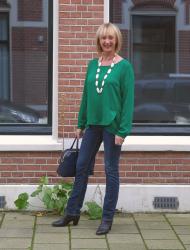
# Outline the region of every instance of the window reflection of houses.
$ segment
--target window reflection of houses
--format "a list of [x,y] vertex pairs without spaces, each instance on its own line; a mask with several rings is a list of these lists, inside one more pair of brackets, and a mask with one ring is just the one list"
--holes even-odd
[[124,36],[124,46],[122,52],[122,56],[130,58],[134,66],[136,79],[135,104],[135,114],[134,121],[138,123],[160,123],[190,124],[190,101],[187,101],[185,92],[190,92],[190,52],[189,48],[190,40],[190,21],[189,17],[190,7],[190,1],[186,0],[132,0],[124,1],[120,0],[120,7],[118,7],[118,1],[111,1],[112,11],[111,20],[120,27]]
[[47,123],[48,111],[48,80],[49,82],[48,76],[48,1],[46,0],[35,0],[31,1],[19,0],[10,0],[4,1],[0,0],[0,28],[1,26],[0,44],[2,44],[2,38],[4,43],[1,47],[0,52],[3,56],[0,61],[1,65],[0,84],[0,96],[1,101],[5,100],[15,105],[19,105],[21,108],[27,107],[39,113],[39,117],[44,118],[39,122]]

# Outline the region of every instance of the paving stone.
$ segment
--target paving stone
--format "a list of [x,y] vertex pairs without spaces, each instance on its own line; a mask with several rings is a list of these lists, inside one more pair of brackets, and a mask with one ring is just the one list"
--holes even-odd
[[87,228],[89,229],[83,228],[84,229],[76,228],[71,228],[71,238],[81,238],[86,239],[86,238],[88,239],[93,238],[91,239],[96,238],[104,238],[105,240],[105,236],[101,235],[103,236],[100,236],[96,235],[96,231],[93,229]]
[[[89,228],[93,229],[94,228],[96,230],[100,223],[100,220],[80,220],[78,226],[77,224],[77,228]],[[74,227],[71,223],[71,227],[73,227],[74,229],[75,225]]]
[[113,235],[109,234],[108,233],[107,237],[109,244],[114,243],[121,243],[136,244],[140,245],[140,243],[143,247],[143,241],[140,235],[141,234],[111,234]]
[[0,233],[0,238],[3,238],[1,237],[6,238],[29,238],[31,237],[32,239],[33,231],[34,230],[26,228],[24,229],[17,228],[11,229],[13,228],[6,229],[2,228],[4,229],[1,228]]
[[146,250],[145,246],[144,246],[140,244],[137,244],[133,243],[135,244],[120,243],[111,243],[110,245],[109,243],[110,250]]
[[141,230],[141,233],[144,239],[162,239],[160,240],[165,239],[176,239],[177,241],[177,238],[175,234],[172,230]]
[[34,225],[34,220],[28,220],[24,221],[23,219],[23,221],[19,220],[20,221],[14,220],[4,220],[2,224],[1,228],[11,228],[9,229],[16,228],[27,228],[25,229],[30,228],[32,229]]
[[174,229],[177,234],[186,234],[190,235],[190,226],[174,226]]
[[[0,248],[0,250],[15,250],[15,248]],[[19,248],[19,250],[30,250],[32,248],[28,247],[30,248]]]
[[190,236],[188,235],[178,235],[183,243],[186,244],[190,244]]
[[60,219],[60,217],[54,216],[50,217],[48,216],[45,216],[41,217],[37,217],[36,223],[39,224],[46,224],[51,225],[53,221],[57,221],[56,220]]
[[143,214],[139,213],[141,214],[134,214],[134,217],[136,221],[166,221],[163,215],[161,214],[153,214],[149,213],[151,214],[147,214],[141,213]]
[[7,250],[7,248],[10,248],[19,249],[19,250],[23,248],[29,248],[31,245],[31,239],[26,238],[22,239],[24,238],[1,238],[0,243],[0,249],[2,248]]
[[132,224],[127,225],[121,224],[114,224],[113,223],[112,228],[110,232],[110,234],[116,234],[114,233],[119,234],[117,233],[122,234],[134,234],[139,233],[137,228],[136,225],[130,225]]
[[179,250],[184,249],[181,243],[177,240],[145,240],[146,243],[148,247],[148,249],[152,249],[157,250],[161,249],[168,250],[166,249],[175,250]]
[[173,225],[190,225],[190,218],[168,218],[168,219],[172,226]]
[[33,221],[35,217],[35,216],[27,212],[26,213],[24,212],[18,212],[20,213],[14,212],[8,212],[5,214],[5,218],[3,219],[8,220],[15,220],[20,221],[18,220],[24,221],[22,220],[26,221],[28,220],[30,221],[32,220]]
[[139,220],[138,225],[140,228],[141,229],[150,229],[152,230],[165,229],[171,230],[171,226],[166,222],[159,221],[153,222],[155,221],[150,222],[152,221],[140,221]]
[[190,218],[190,213],[167,213],[164,215],[168,218]]
[[135,224],[135,222],[133,218],[131,217],[126,217],[122,216],[124,217],[115,217],[114,220],[114,224],[126,224],[124,225],[129,224]]
[[190,250],[190,245],[185,245],[186,250]]
[[41,225],[36,225],[36,232],[39,233],[67,233],[69,232],[69,228],[67,227],[54,227],[50,225],[46,224],[39,224]]
[[68,244],[34,244],[33,250],[68,250],[70,249]]
[[107,249],[107,247],[106,240],[104,239],[84,239],[86,240],[80,239],[73,239],[71,244],[71,248],[74,249],[86,249],[90,250],[95,248],[93,247],[96,247],[96,249]]
[[64,243],[69,244],[69,235],[64,233],[39,233],[35,235],[34,243],[37,244],[37,243],[40,244],[48,244],[46,243],[52,244],[54,243],[59,244]]

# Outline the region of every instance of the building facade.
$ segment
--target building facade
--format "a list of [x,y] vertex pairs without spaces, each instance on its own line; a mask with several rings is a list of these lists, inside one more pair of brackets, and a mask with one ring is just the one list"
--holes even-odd
[[[60,0],[0,0],[0,186],[0,197],[16,187],[18,192],[23,188],[29,188],[38,183],[40,177],[45,175],[49,177],[50,183],[55,183],[61,180],[56,173],[56,169],[61,149],[70,146],[75,134],[77,119],[87,64],[92,57],[97,57],[95,46],[95,33],[100,24],[110,21],[118,25],[123,35],[123,44],[121,55],[132,63],[135,71],[135,107],[132,134],[125,139],[120,162],[120,176],[121,186],[119,207],[128,210],[153,210],[152,201],[155,196],[178,196],[180,203],[179,209],[187,211],[187,206],[183,205],[183,195],[189,190],[190,176],[190,100],[189,96],[190,84],[190,1],[185,0]],[[89,179],[89,195],[98,183],[104,187],[105,181],[103,158],[103,145],[97,155],[94,173]],[[134,200],[133,205],[129,204],[132,196]]]

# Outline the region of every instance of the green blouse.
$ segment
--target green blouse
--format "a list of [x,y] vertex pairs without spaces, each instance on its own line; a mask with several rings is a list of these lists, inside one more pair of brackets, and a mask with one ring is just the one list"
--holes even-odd
[[[125,59],[123,59],[119,62],[114,65],[111,72],[108,76],[105,82],[102,93],[98,94],[96,90],[95,81],[96,73],[98,65],[98,60],[97,58],[90,61],[87,70],[80,109],[78,117],[78,128],[84,129],[90,125],[101,125],[105,126],[108,131],[116,135],[120,136],[124,138],[130,133],[132,125],[133,110],[134,104],[134,75],[132,67],[130,63]],[[110,66],[100,66],[100,70],[98,82],[98,86],[100,89],[103,78]]]

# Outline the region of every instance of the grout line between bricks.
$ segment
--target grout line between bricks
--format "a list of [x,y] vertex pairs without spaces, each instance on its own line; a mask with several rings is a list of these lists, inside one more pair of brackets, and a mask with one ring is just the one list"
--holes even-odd
[[144,245],[147,250],[149,249],[146,243],[144,238],[143,237],[139,226],[133,214],[132,215],[133,219],[137,228],[140,235],[143,241]]
[[174,228],[167,217],[166,216],[164,213],[164,217],[165,219],[172,229],[172,230],[176,236],[178,240],[182,245],[184,248],[184,250],[186,250],[186,248],[184,244],[181,240],[177,233],[176,232]]
[[30,250],[33,250],[35,237],[36,230],[37,220],[37,216],[35,216],[33,228],[33,232],[32,239],[31,246]]
[[5,213],[4,212],[1,220],[0,223],[0,228],[1,228],[3,221],[5,217]]

